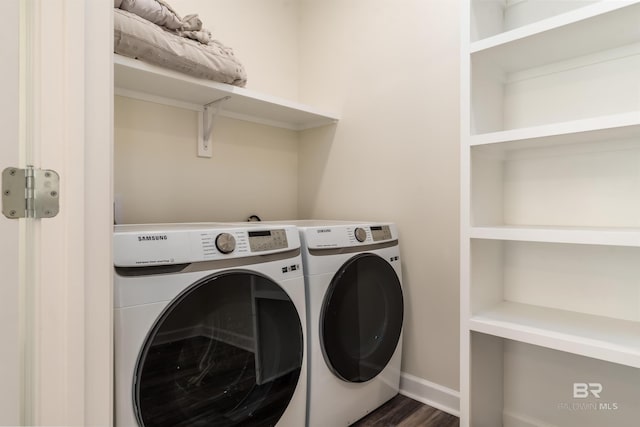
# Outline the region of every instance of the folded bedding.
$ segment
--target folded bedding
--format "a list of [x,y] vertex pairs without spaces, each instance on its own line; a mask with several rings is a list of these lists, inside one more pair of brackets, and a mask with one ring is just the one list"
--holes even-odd
[[204,28],[200,19],[197,14],[191,14],[183,17],[181,28],[177,31],[178,35],[196,40],[204,44],[209,44],[213,39],[210,31]]
[[182,25],[182,20],[169,4],[163,0],[121,0],[118,7],[129,12],[137,15],[159,26],[174,30],[179,29]]
[[[179,20],[181,29],[184,22],[189,22],[189,31],[175,30],[165,25],[161,26],[137,14],[122,9],[114,8],[114,52],[196,77],[244,87],[246,83],[247,77],[243,66],[234,55],[233,50],[217,41],[200,34],[180,35],[181,32],[198,33],[204,30],[198,24],[199,19],[190,15],[188,21]],[[169,22],[172,27],[176,25],[168,14],[175,14],[165,2],[158,3],[154,0],[148,4],[155,2],[162,7],[151,12],[151,16],[159,22]],[[147,3],[138,0],[131,3],[139,7]],[[196,39],[200,38],[209,42],[206,44]],[[122,0],[122,8],[128,0]]]

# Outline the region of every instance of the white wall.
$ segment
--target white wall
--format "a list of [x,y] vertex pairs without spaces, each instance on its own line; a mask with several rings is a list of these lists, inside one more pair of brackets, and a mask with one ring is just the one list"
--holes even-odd
[[207,221],[244,221],[249,215],[257,213],[266,217],[289,218],[297,216],[297,136],[295,132],[221,117],[216,118],[212,142],[213,158],[200,158],[196,157],[197,117],[196,112],[116,96],[115,105],[115,178],[116,220],[120,223]]
[[[342,114],[338,125],[306,131],[300,134],[221,118],[215,132],[212,159],[197,159],[195,153],[195,113],[124,99],[116,99],[116,193],[122,196],[125,222],[211,220],[240,220],[254,212],[266,219],[307,218],[388,220],[399,224],[407,310],[403,364],[404,372],[458,390],[458,205],[459,193],[458,142],[458,1],[449,0],[172,0],[171,4],[182,14],[198,12],[215,37],[233,48],[248,70],[248,88],[322,107]],[[198,182],[195,187],[186,187],[184,182]]]
[[449,0],[301,0],[300,72],[302,101],[340,111],[342,119],[335,130],[330,128],[308,131],[303,134],[300,149],[300,175],[299,210],[301,217],[385,220],[397,222],[400,231],[404,282],[407,306],[403,371],[435,383],[457,390],[459,381],[458,264],[458,201],[459,197],[458,72],[458,2]]

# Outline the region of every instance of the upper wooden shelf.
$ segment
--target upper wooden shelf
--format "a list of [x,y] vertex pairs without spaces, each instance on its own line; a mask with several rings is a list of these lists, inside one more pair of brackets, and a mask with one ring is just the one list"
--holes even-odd
[[625,1],[604,1],[512,30],[471,43],[468,49],[473,57],[482,58],[498,66],[506,72],[518,71],[561,61],[567,59],[595,53],[631,44],[640,41],[640,0],[627,0]]
[[252,91],[244,88],[197,78],[116,54],[114,54],[114,82],[116,95],[126,96],[164,104],[180,106],[201,111],[206,104],[225,99],[220,105],[220,115],[292,130],[302,130],[331,124],[338,121],[338,116],[309,106]]

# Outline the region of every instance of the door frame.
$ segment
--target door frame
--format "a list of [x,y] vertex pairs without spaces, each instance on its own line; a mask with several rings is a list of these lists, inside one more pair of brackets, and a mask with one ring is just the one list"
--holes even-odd
[[29,161],[37,168],[56,170],[60,175],[60,212],[55,218],[33,221],[33,256],[26,272],[33,275],[27,323],[24,383],[24,423],[38,425],[112,425],[112,353],[112,262],[111,245],[113,217],[113,67],[112,63],[113,41],[112,6],[109,1],[81,0],[27,0],[25,18],[28,39],[26,83],[27,87],[27,133],[33,148]]
[[[2,342],[0,349],[0,425],[17,425],[21,423],[21,386],[22,358],[20,332],[22,325],[21,312],[22,308],[20,262],[20,231],[22,220],[8,220],[0,214],[0,234],[2,242],[0,246],[0,269],[2,276],[0,283],[0,338]],[[20,33],[20,0],[14,0],[3,5],[3,25],[0,29],[0,37],[5,41],[0,48],[0,73],[2,84],[2,97],[0,97],[0,128],[3,132],[3,138],[0,144],[0,171],[6,168],[20,166],[21,133],[20,128],[20,85],[18,84],[20,68],[20,44],[15,35]]]

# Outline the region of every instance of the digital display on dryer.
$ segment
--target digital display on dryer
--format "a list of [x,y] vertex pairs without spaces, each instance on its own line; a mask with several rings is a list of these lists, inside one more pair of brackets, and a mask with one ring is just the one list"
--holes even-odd
[[392,238],[391,231],[389,226],[370,226],[372,237],[374,241],[391,240]]
[[250,231],[248,232],[250,248],[252,252],[257,252],[284,249],[288,247],[288,243],[285,229],[276,229],[274,230],[264,230]]
[[258,237],[271,236],[271,230],[265,230],[261,231],[249,231],[249,237]]

